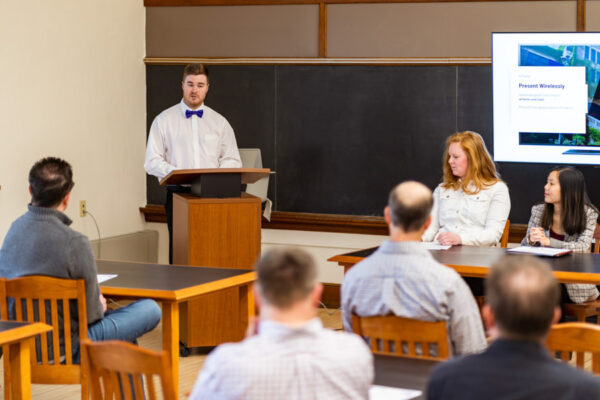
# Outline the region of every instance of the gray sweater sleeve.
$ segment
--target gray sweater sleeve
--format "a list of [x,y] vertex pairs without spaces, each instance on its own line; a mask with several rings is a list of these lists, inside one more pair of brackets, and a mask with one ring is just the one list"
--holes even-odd
[[87,315],[87,323],[90,324],[103,318],[103,314],[102,305],[99,298],[100,294],[97,278],[97,270],[93,254],[89,240],[84,235],[79,235],[71,239],[69,259],[69,271],[72,279],[84,279],[85,283]]

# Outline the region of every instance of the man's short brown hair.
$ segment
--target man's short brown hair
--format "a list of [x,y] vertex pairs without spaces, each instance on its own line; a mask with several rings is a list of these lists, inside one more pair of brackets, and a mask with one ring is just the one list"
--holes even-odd
[[53,157],[47,157],[36,162],[30,170],[28,178],[32,196],[32,205],[40,207],[45,207],[50,208],[58,206],[72,189],[74,185],[71,165],[67,162],[59,158]]
[[546,262],[531,256],[506,255],[494,264],[486,281],[486,300],[493,312],[495,320],[502,333],[519,340],[537,341],[544,337],[550,329],[554,316],[555,308],[559,305],[560,291],[557,281],[553,275],[549,266]]
[[209,74],[208,70],[203,64],[197,63],[191,63],[193,64],[189,64],[184,68],[182,80],[184,83],[186,78],[189,75],[205,75],[207,78],[207,83],[209,80]]
[[433,204],[433,198],[430,190],[424,185],[415,181],[406,181],[396,186],[389,194],[388,202],[390,217],[393,225],[401,229],[405,232],[412,232],[417,231],[423,227],[430,215]]
[[309,295],[317,282],[317,270],[313,259],[306,251],[295,248],[276,248],[268,251],[262,256],[255,266],[258,277],[258,289],[262,299],[271,305],[281,309],[288,308],[298,301],[306,299]]

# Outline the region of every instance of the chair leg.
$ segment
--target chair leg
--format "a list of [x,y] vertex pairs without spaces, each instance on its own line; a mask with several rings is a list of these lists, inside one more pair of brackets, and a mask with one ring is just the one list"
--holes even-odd
[[87,378],[81,377],[83,378],[81,381],[81,399],[84,400],[89,400],[90,397]]
[[11,384],[12,378],[10,372],[10,365],[9,358],[10,360],[9,345],[4,345],[6,346],[2,346],[3,350],[4,364],[4,400],[11,400],[11,391],[12,389]]
[[598,353],[592,353],[592,370],[594,374],[596,374],[600,373],[600,354]]

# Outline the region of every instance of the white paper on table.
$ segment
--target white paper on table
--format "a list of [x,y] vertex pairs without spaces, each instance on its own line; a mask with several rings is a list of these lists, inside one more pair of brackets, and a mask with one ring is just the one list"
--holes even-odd
[[442,245],[437,242],[421,242],[421,247],[426,249],[429,250],[445,250],[449,249],[452,245]]
[[522,253],[542,256],[551,257],[556,257],[564,255],[569,253],[572,251],[569,249],[564,249],[544,247],[521,246],[509,249],[508,248],[507,252],[514,253]]
[[385,400],[389,399],[400,400],[406,400],[413,399],[421,395],[423,391],[408,389],[391,387],[376,385],[371,385],[369,392],[369,398],[372,400]]
[[118,276],[117,274],[98,274],[97,276],[97,280],[99,284],[106,281],[114,278]]

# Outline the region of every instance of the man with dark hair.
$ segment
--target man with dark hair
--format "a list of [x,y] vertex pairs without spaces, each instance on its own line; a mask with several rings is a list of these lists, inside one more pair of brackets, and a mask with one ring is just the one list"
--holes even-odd
[[320,301],[322,286],[317,280],[316,266],[310,255],[300,249],[274,249],[267,252],[256,264],[257,280],[255,291],[256,304],[260,309],[260,322],[251,321],[246,339],[239,343],[221,345],[208,356],[193,389],[190,399],[219,399],[223,400],[244,399],[270,400],[287,399],[367,399],[369,388],[373,379],[373,362],[371,352],[361,338],[351,334],[324,329],[320,320],[316,316],[316,308]]
[[[205,98],[209,88],[208,70],[203,64],[188,64],[184,70],[182,84],[183,97],[181,102],[160,113],[154,120],[149,133],[144,167],[147,173],[161,180],[175,169],[224,168],[240,168],[242,165],[233,130],[231,126],[223,116],[204,104]],[[189,187],[173,185],[167,187],[166,209],[169,234],[169,262],[172,263],[172,194],[178,192],[189,192]]]
[[[88,336],[92,341],[116,339],[132,341],[155,327],[161,319],[161,311],[155,301],[146,299],[138,301],[116,310],[107,311],[105,298],[99,292],[96,266],[89,239],[68,227],[72,222],[64,212],[68,205],[72,189],[74,185],[71,166],[65,161],[51,156],[37,162],[31,169],[29,175],[29,190],[32,197],[27,213],[20,217],[11,225],[0,251],[0,276],[10,278],[31,275],[43,275],[68,279],[83,279],[85,283],[88,329]],[[72,317],[71,323],[74,359],[79,361],[78,321]]]
[[32,204],[41,207],[52,208],[58,206],[63,199],[70,195],[71,190],[74,185],[72,178],[72,170],[70,166],[66,161],[56,158],[51,157],[38,161],[30,170],[29,177],[30,193],[32,197]]
[[484,353],[455,359],[444,363],[434,369],[427,390],[427,399],[529,399],[556,399],[571,400],[600,398],[600,380],[585,372],[553,359],[543,344],[552,324],[560,319],[560,289],[547,263],[534,257],[509,255],[503,258],[494,265],[486,281],[486,303],[482,312],[488,328],[499,336]]
[[384,210],[384,216],[390,231],[390,239],[386,241],[370,256],[349,270],[344,279],[342,286],[342,307],[344,326],[347,331],[352,331],[352,314],[366,317],[389,314],[426,321],[446,321],[452,354],[464,354],[482,351],[486,344],[481,320],[476,303],[466,283],[454,270],[443,265],[434,260],[429,251],[420,245],[421,236],[430,223],[430,214],[433,202],[431,191],[423,184],[413,181],[407,181],[395,187],[390,193],[388,205]]

